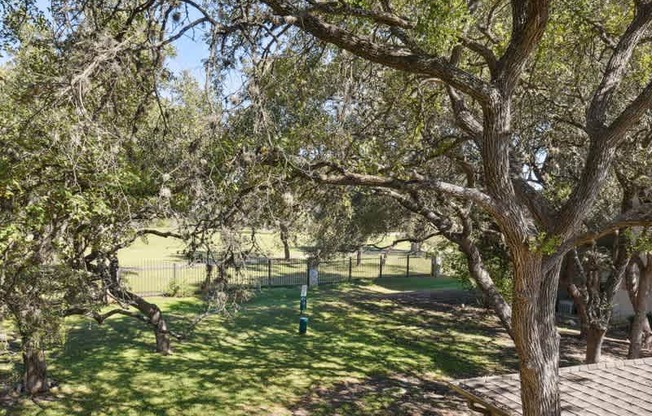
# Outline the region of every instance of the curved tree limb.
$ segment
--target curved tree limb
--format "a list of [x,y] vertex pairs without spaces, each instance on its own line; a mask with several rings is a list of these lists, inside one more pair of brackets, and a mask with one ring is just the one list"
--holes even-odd
[[399,190],[422,189],[427,189],[437,191],[458,198],[475,202],[493,214],[500,215],[500,208],[496,202],[489,196],[478,189],[465,187],[445,182],[432,180],[422,177],[417,177],[408,180],[404,180],[392,177],[387,177],[349,172],[341,167],[337,167],[338,173],[323,173],[318,170],[324,164],[317,164],[312,166],[309,165],[299,170],[299,174],[307,178],[320,183],[335,185],[345,185],[386,188]]
[[594,132],[599,132],[606,127],[606,121],[607,113],[613,97],[624,77],[625,72],[635,48],[640,42],[647,29],[652,21],[652,3],[648,3],[638,2],[634,18],[624,33],[620,38],[608,62],[601,81],[595,91],[586,116],[588,130]]
[[538,45],[544,33],[548,21],[550,0],[512,0],[512,30],[510,42],[505,52],[498,61],[495,80],[505,96],[511,95],[519,79],[528,58]]
[[642,226],[652,226],[652,203],[646,203],[625,212],[621,214],[605,225],[598,230],[576,235],[564,242],[559,248],[558,253],[564,253],[574,247],[586,244],[613,233],[620,229]]
[[494,90],[491,86],[479,78],[452,65],[442,57],[415,52],[407,48],[379,44],[367,38],[327,22],[306,10],[297,9],[284,0],[263,0],[276,14],[285,17],[286,21],[311,34],[321,40],[337,46],[367,60],[410,73],[426,75],[439,78],[455,88],[471,96],[480,102],[487,103]]
[[376,244],[369,244],[366,246],[374,248],[378,250],[384,250],[395,247],[397,245],[403,242],[420,243],[424,242],[441,234],[440,232],[434,232],[422,237],[410,237],[402,238],[394,240],[390,245],[380,246]]

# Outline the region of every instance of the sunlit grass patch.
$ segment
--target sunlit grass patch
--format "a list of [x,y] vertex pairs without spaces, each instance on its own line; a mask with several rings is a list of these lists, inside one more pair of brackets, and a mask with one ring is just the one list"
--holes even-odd
[[[54,392],[56,399],[39,405],[25,400],[12,414],[66,415],[71,414],[142,415],[216,415],[293,414],[293,409],[308,408],[310,414],[331,414],[327,411],[336,400],[339,414],[373,414],[389,408],[419,390],[392,379],[402,374],[424,384],[434,377],[441,378],[485,374],[511,365],[500,360],[511,352],[510,345],[491,342],[493,337],[504,337],[492,321],[487,323],[476,317],[465,320],[450,307],[413,303],[410,298],[395,298],[400,288],[447,287],[453,283],[445,279],[427,283],[414,278],[397,284],[382,281],[376,284],[310,288],[308,303],[309,328],[306,336],[298,335],[299,288],[278,288],[262,290],[232,318],[212,316],[203,321],[187,341],[175,344],[173,355],[165,357],[153,353],[153,333],[141,323],[126,317],[109,320],[102,327],[76,318],[70,321],[65,344],[49,355],[51,375],[62,384]],[[173,328],[183,329],[203,307],[197,298],[152,298],[164,310]],[[340,389],[352,389],[355,397],[348,401]]]

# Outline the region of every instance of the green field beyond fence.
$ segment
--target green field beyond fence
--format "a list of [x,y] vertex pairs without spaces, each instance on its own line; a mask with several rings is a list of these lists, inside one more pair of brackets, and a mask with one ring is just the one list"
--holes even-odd
[[[362,257],[359,261],[351,257],[340,258],[320,262],[317,267],[318,285],[331,284],[356,280],[384,277],[390,278],[435,276],[435,269],[431,257],[407,255],[403,256],[390,255],[385,257]],[[197,290],[207,278],[207,267],[205,263],[177,263],[154,260],[149,261],[143,260],[139,266],[120,267],[120,276],[134,292],[143,295],[156,295],[173,293],[176,289]],[[252,288],[282,286],[295,286],[307,284],[309,280],[308,259],[293,259],[289,260],[265,258],[254,258],[239,267],[230,267],[224,272],[230,285]],[[212,276],[217,277],[217,270],[213,266]]]

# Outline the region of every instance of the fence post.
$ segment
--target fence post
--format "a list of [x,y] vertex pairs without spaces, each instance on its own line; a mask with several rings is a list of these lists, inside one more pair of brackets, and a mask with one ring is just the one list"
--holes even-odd
[[175,263],[173,263],[173,280],[176,281],[177,275],[177,264]]
[[352,277],[352,259],[353,258],[349,257],[349,261],[348,276],[348,280],[351,281]]
[[383,255],[381,253],[379,260],[379,278],[382,278],[383,276],[383,267],[384,263],[383,259]]
[[307,265],[306,272],[306,283],[309,288],[310,286],[310,267],[311,263],[310,258],[308,258],[306,264]]
[[268,259],[268,287],[271,287],[272,283],[271,282],[272,264],[272,259]]
[[406,277],[409,277],[410,275],[410,256],[408,253],[407,257],[406,266]]

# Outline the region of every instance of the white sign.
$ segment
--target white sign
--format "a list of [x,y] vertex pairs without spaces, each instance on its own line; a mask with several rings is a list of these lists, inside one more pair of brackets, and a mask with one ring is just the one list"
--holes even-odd
[[307,295],[307,290],[308,286],[306,285],[302,285],[301,288],[301,297],[306,297]]

